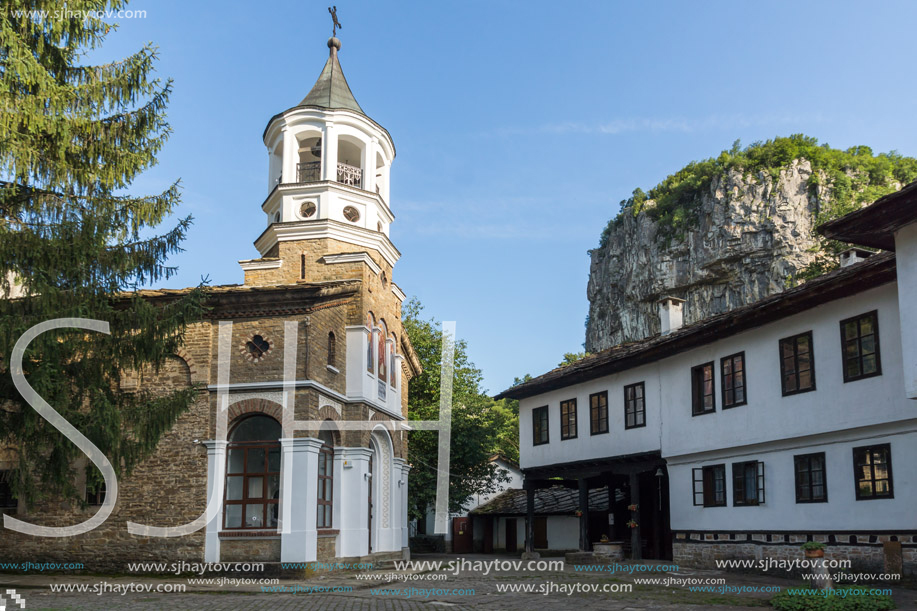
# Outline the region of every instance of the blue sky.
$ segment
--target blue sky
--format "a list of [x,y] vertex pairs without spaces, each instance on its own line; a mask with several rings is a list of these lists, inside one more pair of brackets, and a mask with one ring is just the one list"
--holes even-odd
[[[596,247],[601,229],[635,187],[649,188],[691,160],[714,156],[738,138],[744,143],[802,132],[841,148],[861,144],[917,156],[917,87],[913,78],[917,4],[910,2],[433,2],[336,2],[341,23],[341,62],[353,92],[367,114],[391,131],[398,151],[392,170],[392,239],[403,255],[392,278],[439,320],[454,320],[491,392],[498,392],[524,373],[538,374],[555,367],[564,352],[581,350],[587,309],[588,248]],[[134,182],[133,193],[155,192],[180,177],[184,187],[180,213],[196,218],[183,253],[170,260],[181,269],[165,286],[190,286],[207,274],[215,285],[242,282],[238,260],[258,256],[252,244],[265,225],[260,206],[266,194],[267,155],[260,138],[270,116],[297,104],[312,86],[326,60],[330,23],[326,2],[194,2],[135,0],[128,8],[148,11],[145,19],[122,20],[93,60],[118,59],[150,40],[160,47],[159,73],[176,81],[168,113],[174,133],[155,167]]]

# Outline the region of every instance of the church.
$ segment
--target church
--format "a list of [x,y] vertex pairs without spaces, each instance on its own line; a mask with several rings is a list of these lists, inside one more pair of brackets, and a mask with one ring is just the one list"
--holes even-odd
[[[120,477],[115,508],[104,525],[79,536],[59,538],[33,537],[3,529],[0,555],[7,560],[81,562],[88,569],[124,569],[125,563],[142,561],[233,562],[299,562],[400,557],[408,549],[408,488],[407,437],[408,383],[422,368],[401,323],[402,290],[393,282],[393,269],[401,254],[391,241],[390,170],[396,151],[389,132],[367,115],[355,99],[339,64],[340,39],[328,40],[329,55],[316,83],[300,103],[270,118],[262,136],[268,156],[263,210],[265,225],[253,242],[260,256],[240,261],[244,284],[212,287],[208,318],[187,329],[182,349],[157,373],[137,372],[122,380],[122,391],[197,388],[197,399],[159,443],[153,454],[130,474]],[[87,508],[52,502],[28,510],[0,488],[0,511],[32,524],[63,526],[83,522],[98,511],[105,494],[87,494]],[[193,523],[199,527],[180,536],[135,534]],[[166,304],[183,290],[143,290],[145,299]],[[0,479],[13,465],[0,453]],[[218,512],[206,514],[211,496],[218,501]]]

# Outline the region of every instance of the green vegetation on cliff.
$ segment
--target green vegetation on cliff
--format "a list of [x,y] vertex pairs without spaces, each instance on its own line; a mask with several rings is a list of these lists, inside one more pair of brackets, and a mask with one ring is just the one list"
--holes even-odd
[[755,143],[743,148],[737,140],[730,150],[721,152],[718,157],[692,162],[645,193],[642,189],[635,189],[631,198],[622,201],[620,213],[602,231],[599,248],[607,246],[611,231],[623,221],[625,215],[636,215],[643,211],[658,224],[660,238],[670,241],[683,238],[686,231],[697,222],[701,196],[708,191],[713,181],[732,170],[777,181],[780,171],[797,159],[805,159],[811,162],[813,173],[808,183],[814,197],[817,192],[816,187],[824,181],[830,195],[818,202],[818,223],[825,222],[850,212],[917,179],[917,159],[903,156],[894,151],[875,155],[869,147],[857,146],[844,150],[835,149],[826,144],[819,145],[817,139],[800,134]]

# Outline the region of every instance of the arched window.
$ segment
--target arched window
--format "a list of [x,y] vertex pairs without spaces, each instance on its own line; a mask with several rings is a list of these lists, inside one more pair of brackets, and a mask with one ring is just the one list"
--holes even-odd
[[384,383],[387,378],[387,367],[386,340],[387,336],[386,327],[384,320],[380,320],[380,326],[378,332],[377,346],[378,370],[378,378]]
[[375,324],[375,320],[373,315],[371,312],[367,314],[366,326],[369,332],[367,351],[367,371],[370,373],[374,373],[374,357],[373,344]]
[[329,332],[328,336],[327,353],[327,364],[332,367],[335,367],[336,359],[336,340],[334,332]]
[[280,424],[271,417],[259,414],[242,418],[235,424],[229,436],[224,514],[224,529],[253,529],[276,528],[278,521],[281,448],[279,441],[282,432]]
[[334,457],[333,437],[331,431],[323,430],[318,434],[323,443],[318,458],[318,467],[317,516],[317,529],[332,528],[333,520],[334,469],[333,465]]

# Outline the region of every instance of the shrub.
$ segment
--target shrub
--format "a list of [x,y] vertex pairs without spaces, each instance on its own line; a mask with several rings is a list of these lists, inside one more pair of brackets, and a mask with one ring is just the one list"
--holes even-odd
[[884,611],[897,608],[890,596],[873,594],[868,593],[870,588],[845,587],[826,591],[786,589],[771,599],[770,604],[780,611]]

